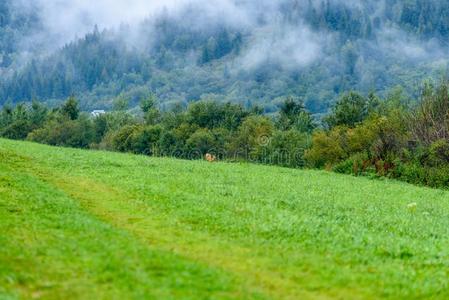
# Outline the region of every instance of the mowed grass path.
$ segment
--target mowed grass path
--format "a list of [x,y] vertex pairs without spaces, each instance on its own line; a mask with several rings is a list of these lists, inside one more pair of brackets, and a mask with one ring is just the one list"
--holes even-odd
[[[55,148],[29,143],[0,140],[0,299],[293,299],[449,299],[449,193],[395,182],[343,176],[325,172],[295,170],[245,164],[209,163],[144,157],[122,154]],[[417,202],[416,210],[407,209],[407,204]]]

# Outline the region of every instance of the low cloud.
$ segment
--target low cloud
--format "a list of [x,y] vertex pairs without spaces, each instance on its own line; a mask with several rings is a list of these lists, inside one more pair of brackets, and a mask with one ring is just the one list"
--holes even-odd
[[[83,0],[36,0],[31,3],[27,0],[15,0],[15,7],[22,10],[36,10],[42,22],[42,30],[33,36],[36,42],[47,41],[49,45],[60,47],[66,43],[91,31],[96,25],[100,29],[113,29],[125,24],[131,26],[137,25],[145,19],[151,19],[162,13],[174,16],[188,9],[196,11],[193,20],[179,20],[183,22],[188,22],[193,26],[206,26],[212,22],[219,22],[230,25],[241,26],[250,26],[254,19],[253,2],[239,4],[239,1],[229,0],[163,0]],[[269,1],[260,1],[259,9],[272,7],[274,5],[268,5]]]
[[[132,29],[146,20],[145,26],[152,27],[152,21],[162,14],[167,15],[180,24],[193,30],[206,31],[218,24],[249,33],[246,37],[245,44],[239,57],[235,59],[236,65],[246,70],[250,70],[268,62],[277,64],[286,69],[298,68],[306,66],[320,59],[337,61],[340,56],[334,51],[340,47],[334,33],[324,30],[312,30],[301,17],[302,13],[311,2],[319,10],[321,6],[322,0],[165,0],[33,0],[15,0],[14,5],[23,10],[37,11],[42,21],[41,28],[22,41],[23,57],[29,57],[39,49],[41,54],[49,54],[67,43],[92,31],[95,25],[100,29],[116,29],[126,24],[130,29],[121,37],[134,46],[146,48],[151,44],[152,28],[146,28],[145,35]],[[396,56],[401,59],[419,60],[436,58],[449,56],[439,43],[433,40],[423,41],[386,22],[382,22],[383,28],[374,28],[376,40],[366,40],[367,48],[386,56]],[[372,12],[371,18],[382,18],[385,12],[385,1],[335,0],[330,5],[345,6],[356,11],[366,9]],[[293,25],[283,20],[282,11],[298,18]]]
[[398,28],[392,27],[386,27],[378,32],[378,43],[379,49],[385,52],[390,53],[403,59],[425,60],[439,58],[447,55],[448,53],[444,51],[440,42],[435,39],[426,40],[420,39]]
[[264,63],[274,63],[279,65],[285,69],[289,69],[301,67],[308,65],[318,59],[322,54],[322,48],[324,45],[324,36],[315,34],[305,24],[295,28],[288,26],[269,26],[257,31],[256,35],[238,59],[241,67],[247,70],[253,69]]

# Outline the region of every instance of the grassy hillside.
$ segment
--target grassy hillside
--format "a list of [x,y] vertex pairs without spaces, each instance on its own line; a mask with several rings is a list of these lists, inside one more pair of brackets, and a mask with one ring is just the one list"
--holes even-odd
[[[242,164],[210,163],[151,158],[130,155],[55,148],[29,143],[0,140],[0,299],[32,298],[55,299],[379,299],[447,299],[449,295],[449,193],[394,182],[342,176],[324,172],[306,171]],[[407,206],[417,202],[416,208]]]

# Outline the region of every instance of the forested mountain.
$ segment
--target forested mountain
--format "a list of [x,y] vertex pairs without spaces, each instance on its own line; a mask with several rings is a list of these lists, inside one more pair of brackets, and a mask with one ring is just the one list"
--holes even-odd
[[42,1],[36,1],[33,8],[24,1],[7,1],[0,2],[0,44],[1,62],[0,103],[26,101],[33,99],[55,103],[73,94],[80,98],[84,109],[109,108],[116,97],[128,99],[131,106],[137,105],[140,99],[150,93],[157,94],[163,108],[178,103],[185,103],[205,98],[240,103],[248,106],[259,103],[269,113],[277,110],[282,97],[289,95],[302,98],[309,109],[316,113],[326,112],[342,92],[352,89],[368,92],[386,93],[397,85],[403,86],[409,94],[416,94],[423,79],[444,76],[448,68],[449,2],[436,0],[332,1],[328,0],[226,1],[185,1],[175,9],[169,8],[148,11],[148,17],[132,24],[123,23],[119,26],[92,26],[89,33],[81,32],[82,37],[63,40],[63,46],[51,47],[58,35],[46,35],[49,5]]
[[14,61],[21,58],[14,56],[23,54],[24,50],[31,51],[35,50],[36,45],[27,45],[27,49],[22,48],[22,44],[27,36],[30,36],[42,30],[38,12],[32,3],[26,8],[24,7],[20,9],[14,5],[12,0],[2,0],[0,3],[0,67],[3,69],[10,67]]

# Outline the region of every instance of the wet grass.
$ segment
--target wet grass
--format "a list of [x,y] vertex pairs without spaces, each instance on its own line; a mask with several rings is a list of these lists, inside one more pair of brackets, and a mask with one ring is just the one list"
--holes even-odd
[[[444,299],[449,298],[449,193],[390,181],[350,177],[324,172],[295,170],[246,164],[208,163],[49,147],[35,144],[0,140],[0,298],[87,299],[421,299],[425,298]],[[416,208],[407,206],[411,203],[416,203]]]

